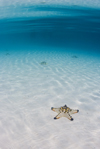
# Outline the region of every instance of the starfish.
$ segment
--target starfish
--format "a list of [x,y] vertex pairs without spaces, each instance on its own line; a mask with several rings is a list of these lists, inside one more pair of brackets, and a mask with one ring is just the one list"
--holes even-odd
[[65,105],[59,108],[55,108],[51,107],[51,111],[52,110],[58,113],[59,114],[55,117],[54,118],[54,119],[58,119],[62,117],[66,117],[70,120],[73,121],[74,120],[70,114],[74,114],[79,112],[79,110],[75,110],[71,109]]

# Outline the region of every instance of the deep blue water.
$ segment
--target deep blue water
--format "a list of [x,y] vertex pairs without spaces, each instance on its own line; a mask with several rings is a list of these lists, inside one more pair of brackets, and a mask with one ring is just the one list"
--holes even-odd
[[[19,50],[19,47],[31,48],[35,46],[40,46],[44,45],[48,47],[62,47],[62,49],[67,50],[76,50],[80,52],[82,51],[91,53],[100,54],[100,9],[88,8],[75,6],[71,7],[72,6],[66,7],[42,6],[31,6],[27,7],[23,7],[22,12],[26,12],[23,18],[20,14],[21,14],[21,10],[20,9],[19,16],[11,17],[2,17],[0,20],[0,49],[1,51],[9,49]],[[38,15],[29,15],[30,12],[34,14],[36,12],[38,12]]]

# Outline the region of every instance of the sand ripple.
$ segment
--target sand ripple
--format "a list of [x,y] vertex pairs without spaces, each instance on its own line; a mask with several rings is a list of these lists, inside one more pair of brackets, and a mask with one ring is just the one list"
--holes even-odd
[[[94,57],[90,57],[83,55],[77,54],[78,58],[74,60],[72,57],[75,53],[68,53],[52,51],[50,52],[45,51],[23,52],[13,53],[0,59],[2,66],[0,66],[0,148],[7,149],[30,149],[35,149],[39,148],[48,149],[46,148],[57,149],[65,148],[71,149],[75,148],[84,149],[90,149],[94,148],[99,149],[100,143],[99,139],[100,133],[100,116],[99,112],[100,106],[100,60]],[[65,118],[60,119],[55,122],[53,118],[56,114],[49,109],[53,106],[56,107],[62,106],[66,104],[71,108],[75,108],[80,110],[79,114],[73,115],[75,121],[71,122]],[[48,65],[40,65],[41,61],[46,61]]]

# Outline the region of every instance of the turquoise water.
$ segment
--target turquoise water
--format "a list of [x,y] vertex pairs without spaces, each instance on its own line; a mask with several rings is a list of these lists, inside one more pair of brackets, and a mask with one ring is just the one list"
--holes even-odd
[[29,46],[32,50],[32,47],[40,46],[55,47],[60,47],[66,51],[70,50],[89,54],[100,54],[100,9],[77,6],[52,6],[41,5],[37,6],[23,6],[22,8],[18,6],[14,8],[12,7],[6,10],[4,14],[0,14],[2,15],[0,21],[0,49],[1,51],[9,49],[12,50],[10,49],[18,50],[20,46],[21,47],[27,49]]

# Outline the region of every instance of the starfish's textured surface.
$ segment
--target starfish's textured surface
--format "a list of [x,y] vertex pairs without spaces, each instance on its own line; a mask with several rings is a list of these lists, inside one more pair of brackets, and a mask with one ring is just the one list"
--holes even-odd
[[71,115],[72,114],[78,113],[79,111],[80,110],[75,110],[71,109],[65,105],[59,108],[50,107],[52,108],[50,109],[58,113],[59,114],[55,117],[54,118],[54,119],[58,119],[62,117],[66,117],[70,120],[73,121],[74,120]]

